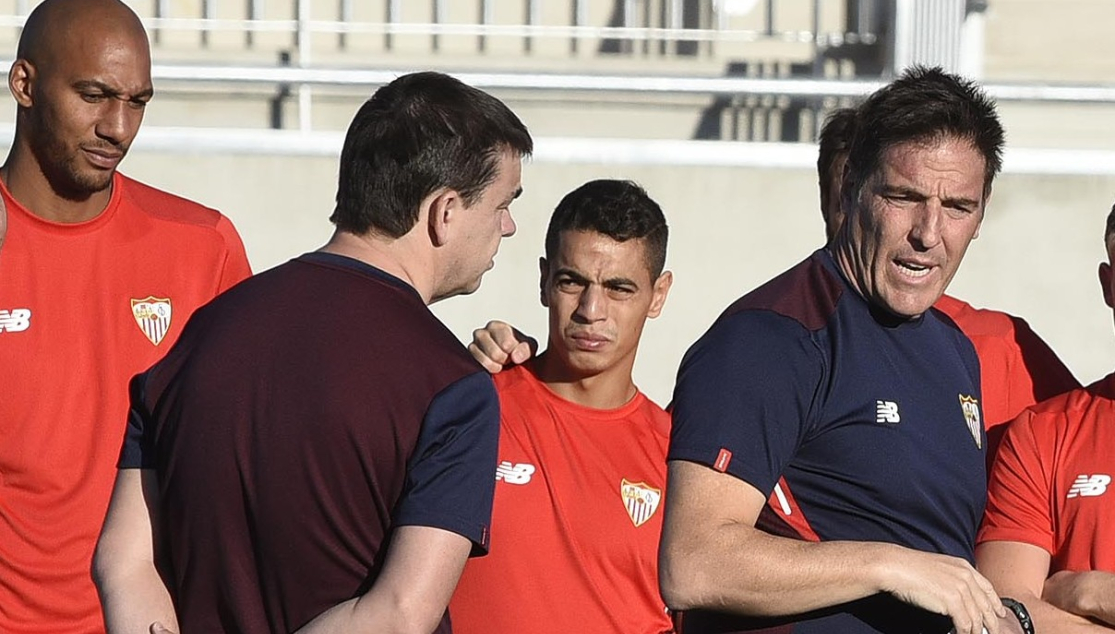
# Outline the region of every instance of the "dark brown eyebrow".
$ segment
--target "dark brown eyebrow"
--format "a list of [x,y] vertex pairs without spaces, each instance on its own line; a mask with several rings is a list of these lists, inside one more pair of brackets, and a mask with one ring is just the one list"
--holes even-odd
[[[930,197],[910,187],[884,184],[880,186],[879,193],[885,195],[901,195],[920,200],[925,200]],[[979,206],[981,200],[975,200],[963,197],[949,197],[942,199],[942,205],[949,206]]]
[[[73,87],[78,90],[83,90],[93,88],[112,98],[120,98],[124,96],[121,92],[102,82],[95,80],[81,80],[74,83]],[[128,96],[128,100],[132,101],[137,100],[146,100],[153,97],[154,91],[152,87],[135,94]]]
[[[558,269],[555,273],[555,277],[565,276],[581,284],[589,284],[591,281],[579,273],[567,267],[563,267]],[[610,288],[625,286],[629,286],[638,288],[638,283],[631,279],[623,277],[606,278],[601,285]]]

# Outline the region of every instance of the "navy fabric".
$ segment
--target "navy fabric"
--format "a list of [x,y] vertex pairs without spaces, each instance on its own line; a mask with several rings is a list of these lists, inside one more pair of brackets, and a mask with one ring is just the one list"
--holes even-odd
[[[366,264],[336,255],[310,254],[251,278],[196,312],[167,358],[133,381],[129,428],[119,467],[155,469],[159,481],[166,574],[183,631],[228,632],[294,631],[324,610],[366,591],[379,575],[392,528],[405,524],[443,528],[472,540],[474,554],[485,552],[493,497],[499,426],[498,399],[492,380],[406,283]],[[447,615],[437,631],[449,632]]]
[[[669,459],[697,462],[734,475],[770,497],[781,478],[782,484],[761,514],[756,526],[771,533],[801,539],[879,541],[973,560],[974,539],[986,500],[983,426],[967,399],[980,400],[978,361],[973,347],[953,323],[935,310],[908,322],[878,313],[843,279],[829,253],[823,250],[735,303],[687,353],[681,365],[673,405],[673,423]],[[947,632],[948,621],[881,595],[804,618],[779,619],[793,632]],[[685,615],[685,632],[748,631],[777,621],[747,621],[697,613]]]

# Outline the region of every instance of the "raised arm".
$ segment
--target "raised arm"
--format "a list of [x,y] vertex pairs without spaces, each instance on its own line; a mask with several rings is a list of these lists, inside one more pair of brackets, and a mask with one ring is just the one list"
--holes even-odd
[[963,559],[915,551],[890,544],[863,542],[807,542],[774,536],[755,529],[755,522],[766,500],[760,491],[738,478],[695,463],[675,460],[669,463],[666,505],[659,561],[660,589],[668,605],[674,610],[703,609],[759,616],[791,615],[849,602],[885,591],[900,600],[950,617],[960,634],[979,634],[984,626],[988,632],[1017,631],[990,584]]
[[468,539],[446,530],[420,526],[403,526],[396,530],[389,546],[383,570],[369,591],[362,596],[342,603],[327,611],[299,630],[297,634],[431,633],[440,622],[472,546]]
[[1081,634],[1111,632],[1112,628],[1097,624],[1081,615],[1098,617],[1103,608],[1097,591],[1106,592],[1107,607],[1106,615],[1111,618],[1113,592],[1112,581],[1115,575],[1099,573],[1109,578],[1092,586],[1081,573],[1059,573],[1046,585],[1051,559],[1048,552],[1034,545],[1011,541],[986,541],[977,546],[975,554],[978,569],[990,580],[999,594],[1021,601],[1027,608],[1033,618],[1036,631],[1069,634]]
[[124,633],[147,634],[155,622],[176,632],[178,626],[171,598],[156,568],[153,529],[158,511],[157,489],[154,471],[143,469],[120,469],[118,473],[105,522],[94,554],[93,576],[102,604],[106,628],[109,634]]
[[505,366],[524,363],[536,353],[538,345],[536,340],[516,329],[506,322],[491,320],[484,327],[473,331],[473,340],[468,346],[469,353],[491,374],[498,374]]

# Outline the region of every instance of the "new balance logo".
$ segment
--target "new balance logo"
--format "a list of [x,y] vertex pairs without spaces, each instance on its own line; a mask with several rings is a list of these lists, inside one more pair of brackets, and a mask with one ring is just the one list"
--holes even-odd
[[888,423],[895,424],[900,422],[900,418],[898,410],[898,404],[894,402],[890,401],[877,400],[876,419],[876,423]]
[[31,312],[29,309],[20,309],[4,310],[0,309],[0,333],[5,332],[19,332],[27,330],[30,326]]
[[1091,475],[1083,474],[1077,476],[1067,495],[1068,500],[1077,497],[1090,497],[1102,495],[1106,490],[1112,479],[1110,475],[1100,474]]
[[535,466],[529,464],[521,463],[512,465],[510,461],[502,461],[498,466],[496,472],[496,482],[501,480],[510,484],[522,485],[528,483],[536,470]]

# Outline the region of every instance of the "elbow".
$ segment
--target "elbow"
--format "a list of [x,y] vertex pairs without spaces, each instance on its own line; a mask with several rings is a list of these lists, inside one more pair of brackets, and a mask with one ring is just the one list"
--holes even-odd
[[699,565],[692,556],[669,552],[664,549],[660,554],[658,576],[659,591],[663,600],[671,611],[681,611],[706,607],[701,598],[704,594],[702,580],[705,576],[701,573]]
[[111,577],[111,558],[107,556],[101,542],[99,540],[94,552],[91,565],[91,575],[95,586],[102,594],[106,585]]

